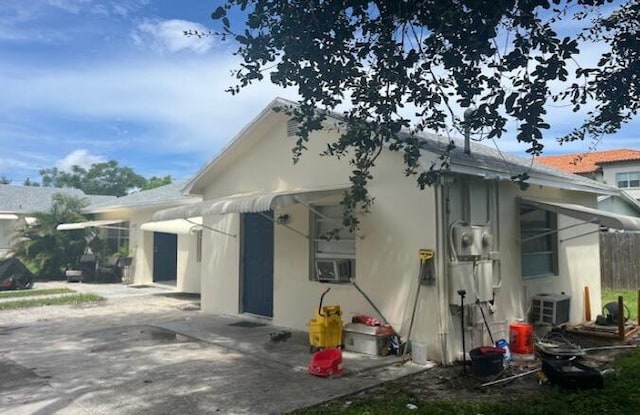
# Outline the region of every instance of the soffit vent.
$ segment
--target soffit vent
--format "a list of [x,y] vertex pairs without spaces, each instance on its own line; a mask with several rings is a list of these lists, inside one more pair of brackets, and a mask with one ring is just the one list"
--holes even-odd
[[299,124],[297,121],[290,119],[287,123],[287,136],[290,137],[297,136],[298,134],[299,128]]

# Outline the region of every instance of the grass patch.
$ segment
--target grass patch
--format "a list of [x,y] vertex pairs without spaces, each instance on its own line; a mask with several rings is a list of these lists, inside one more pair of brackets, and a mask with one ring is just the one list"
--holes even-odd
[[93,294],[72,294],[70,295],[65,295],[57,297],[43,298],[30,299],[2,302],[0,302],[0,310],[9,310],[27,308],[44,306],[57,305],[80,304],[82,303],[104,301],[103,297]]
[[[415,414],[442,415],[449,414],[470,415],[485,414],[500,415],[517,414],[521,415],[568,414],[594,415],[609,414],[637,414],[640,407],[640,350],[634,350],[617,358],[615,365],[615,373],[605,375],[605,390],[589,390],[573,392],[564,391],[551,387],[541,387],[540,394],[533,397],[507,401],[467,401],[461,400],[437,401],[421,399],[407,391],[402,380],[386,383],[379,389],[375,389],[363,398],[356,399],[352,396],[338,399],[319,406],[295,411],[296,415],[345,414]],[[417,406],[417,410],[409,410],[406,405],[410,403]]]
[[637,321],[638,302],[637,301],[638,292],[635,290],[620,290],[602,289],[602,306],[610,302],[618,302],[618,296],[622,296],[623,298],[624,305],[628,307],[630,311],[630,319],[636,321]]
[[4,298],[21,297],[38,296],[59,294],[63,294],[74,293],[75,291],[68,288],[52,288],[50,289],[41,289],[21,290],[0,292],[0,299]]

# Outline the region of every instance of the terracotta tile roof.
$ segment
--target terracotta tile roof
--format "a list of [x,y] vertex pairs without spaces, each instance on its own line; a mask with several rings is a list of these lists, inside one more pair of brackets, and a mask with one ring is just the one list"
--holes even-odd
[[569,154],[554,156],[543,156],[536,158],[536,162],[560,169],[570,173],[579,174],[597,172],[602,164],[640,160],[640,151],[629,149],[618,149],[595,152],[584,154]]

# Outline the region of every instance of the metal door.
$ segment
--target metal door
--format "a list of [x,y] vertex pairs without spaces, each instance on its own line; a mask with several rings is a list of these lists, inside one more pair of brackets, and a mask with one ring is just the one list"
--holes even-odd
[[177,280],[177,234],[154,232],[154,243],[153,266],[153,281],[156,282]]
[[273,211],[258,213],[248,213],[243,215],[242,242],[242,312],[269,317],[273,316],[273,222],[267,217],[273,217]]

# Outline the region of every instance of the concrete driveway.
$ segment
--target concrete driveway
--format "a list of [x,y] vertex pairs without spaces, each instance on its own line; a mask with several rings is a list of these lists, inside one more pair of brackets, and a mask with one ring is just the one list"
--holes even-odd
[[268,325],[250,324],[238,319],[199,313],[197,297],[175,295],[166,289],[157,287],[134,288],[122,285],[73,284],[68,287],[105,296],[107,302],[90,305],[43,307],[25,310],[0,312],[0,414],[95,414],[282,413],[312,405],[373,386],[382,382],[426,369],[410,362],[402,364],[395,358],[374,358],[349,352],[344,355],[345,375],[339,378],[320,378],[309,375],[306,370],[310,357],[305,333],[294,332],[286,341],[272,341],[270,334],[283,329]]

